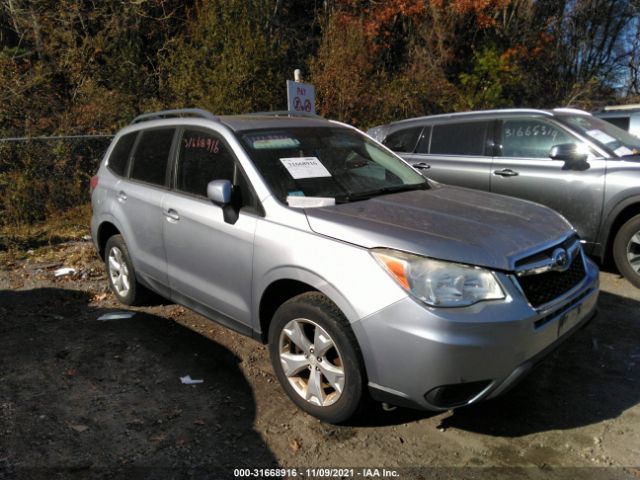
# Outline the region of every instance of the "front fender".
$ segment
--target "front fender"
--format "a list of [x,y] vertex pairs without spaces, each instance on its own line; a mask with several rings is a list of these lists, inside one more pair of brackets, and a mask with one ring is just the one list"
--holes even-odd
[[[358,315],[354,307],[348,299],[333,285],[328,280],[309,270],[300,267],[286,266],[282,266],[269,271],[263,276],[256,287],[256,293],[253,304],[257,306],[261,301],[265,292],[269,286],[278,281],[283,280],[294,280],[308,285],[314,289],[319,291],[325,295],[338,306],[349,322],[352,323],[359,319]],[[259,313],[259,308],[254,309],[252,322],[257,332],[260,326]]]

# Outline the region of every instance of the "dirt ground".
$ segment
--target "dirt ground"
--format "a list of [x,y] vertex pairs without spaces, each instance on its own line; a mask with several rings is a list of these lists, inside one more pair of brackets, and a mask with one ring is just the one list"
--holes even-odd
[[[640,479],[640,292],[614,273],[603,273],[598,317],[544,362],[520,385],[502,398],[455,411],[436,414],[399,409],[389,413],[371,404],[361,418],[349,426],[329,426],[297,410],[282,392],[272,372],[265,347],[214,324],[178,305],[126,309],[116,303],[106,287],[106,278],[89,242],[83,241],[5,257],[0,267],[0,478],[241,478],[250,473],[265,477],[284,473],[293,478],[518,478],[564,478]],[[128,319],[98,321],[101,314],[132,309],[136,314]],[[60,267],[74,267],[77,273],[55,278],[53,273]],[[186,375],[205,381],[197,385],[183,385],[179,378]],[[343,471],[324,471],[320,467],[348,469]]]

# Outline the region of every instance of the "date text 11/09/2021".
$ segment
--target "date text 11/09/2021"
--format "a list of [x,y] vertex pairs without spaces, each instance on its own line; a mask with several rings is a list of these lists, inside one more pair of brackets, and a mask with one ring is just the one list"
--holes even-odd
[[337,478],[399,478],[399,472],[393,469],[379,468],[255,468],[251,469],[234,469],[234,477],[239,478],[247,477],[248,478],[282,477]]

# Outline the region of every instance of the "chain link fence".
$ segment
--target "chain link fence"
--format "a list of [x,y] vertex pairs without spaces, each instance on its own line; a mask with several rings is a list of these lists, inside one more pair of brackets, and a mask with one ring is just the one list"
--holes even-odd
[[108,135],[87,135],[81,136],[15,138],[0,138],[0,226],[32,224],[46,220],[52,214],[62,212],[72,207],[85,204],[89,201],[89,180],[95,173],[112,137]]

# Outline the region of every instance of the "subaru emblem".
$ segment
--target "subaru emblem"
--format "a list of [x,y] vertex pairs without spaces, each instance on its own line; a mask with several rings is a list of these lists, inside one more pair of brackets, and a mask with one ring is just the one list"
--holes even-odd
[[552,269],[558,271],[566,271],[569,266],[569,257],[567,251],[563,248],[558,248],[553,251],[551,259],[552,261]]

